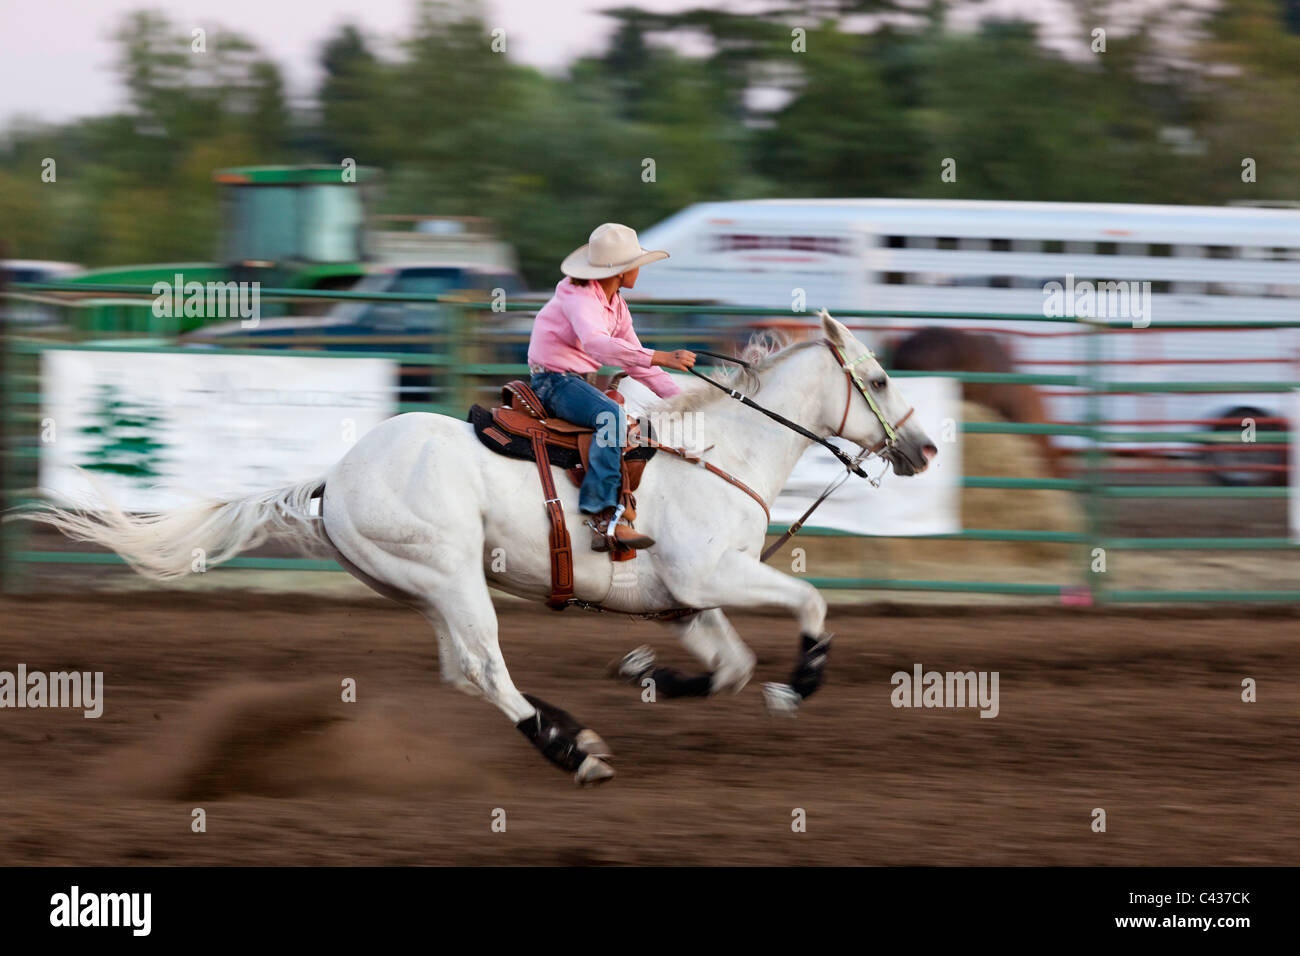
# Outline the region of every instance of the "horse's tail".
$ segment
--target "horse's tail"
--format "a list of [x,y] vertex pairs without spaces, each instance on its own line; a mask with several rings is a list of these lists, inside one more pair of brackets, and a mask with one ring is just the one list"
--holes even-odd
[[99,501],[97,510],[71,510],[38,505],[17,509],[4,517],[6,521],[16,518],[48,524],[74,540],[97,544],[115,551],[138,573],[156,580],[170,580],[221,563],[272,538],[287,540],[304,553],[326,555],[332,553],[320,516],[311,515],[311,500],[323,489],[324,480],[319,478],[271,491],[228,500],[200,501],[163,513],[135,515],[124,512],[93,479]]

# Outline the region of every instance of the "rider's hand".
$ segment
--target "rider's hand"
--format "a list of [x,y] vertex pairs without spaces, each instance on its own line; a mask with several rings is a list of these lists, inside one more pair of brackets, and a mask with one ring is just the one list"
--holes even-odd
[[688,350],[677,350],[672,352],[656,351],[652,359],[652,365],[683,371],[690,369],[695,364],[696,354]]

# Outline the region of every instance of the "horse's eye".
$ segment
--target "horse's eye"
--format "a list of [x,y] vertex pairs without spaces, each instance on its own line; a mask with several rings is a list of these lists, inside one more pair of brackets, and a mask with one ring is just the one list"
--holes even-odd
[[884,390],[887,385],[887,378],[880,378],[871,381],[871,387],[876,390]]

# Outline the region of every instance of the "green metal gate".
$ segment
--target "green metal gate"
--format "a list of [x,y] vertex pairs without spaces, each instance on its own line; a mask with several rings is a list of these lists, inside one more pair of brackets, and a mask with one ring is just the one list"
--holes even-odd
[[[1058,529],[968,528],[956,534],[931,536],[930,540],[1068,545],[1078,557],[1068,578],[1050,583],[1006,580],[996,572],[982,580],[912,579],[883,576],[806,576],[817,588],[856,592],[918,592],[1029,597],[1084,604],[1193,602],[1300,602],[1300,587],[1132,588],[1111,586],[1108,576],[1095,570],[1097,552],[1262,552],[1284,563],[1300,558],[1300,546],[1287,535],[1152,537],[1107,534],[1104,516],[1111,503],[1123,500],[1199,499],[1208,502],[1262,498],[1288,499],[1288,487],[1224,487],[1151,483],[1134,485],[1110,480],[1102,464],[1114,442],[1224,442],[1224,432],[1203,429],[1117,433],[1101,418],[1102,399],[1108,392],[1165,393],[1277,393],[1283,401],[1297,385],[1290,381],[1245,382],[1228,380],[1112,382],[1102,349],[1107,331],[1128,325],[1068,319],[1046,320],[1041,316],[857,311],[836,313],[843,321],[923,320],[938,324],[955,319],[1066,323],[1082,329],[1087,352],[1080,373],[1056,375],[962,372],[894,372],[898,375],[940,375],[966,382],[1078,387],[1090,395],[1088,418],[1083,423],[962,422],[964,434],[1067,435],[1084,440],[1083,466],[1074,478],[1030,478],[969,474],[962,481],[966,489],[1057,490],[1077,495],[1088,518],[1083,532]],[[298,290],[262,290],[263,300],[295,301],[305,299],[436,302],[449,310],[449,324],[441,335],[412,339],[368,339],[366,352],[324,347],[324,341],[293,338],[291,355],[396,359],[404,366],[425,366],[438,385],[427,401],[400,403],[400,410],[433,410],[461,418],[469,402],[490,397],[503,379],[526,372],[522,366],[494,361],[476,343],[474,331],[492,308],[488,303],[433,299],[415,294],[304,293]],[[31,499],[42,446],[40,356],[49,349],[82,348],[145,352],[190,352],[186,346],[159,340],[98,342],[72,341],[8,328],[3,347],[3,489],[6,508]],[[26,589],[29,570],[38,565],[96,565],[121,563],[116,555],[66,549],[44,550],[33,547],[26,523],[6,523],[0,531],[0,563],[7,591]],[[641,338],[666,349],[707,335],[729,340],[741,319],[757,325],[773,317],[770,310],[734,307],[640,306],[638,316],[653,314],[665,320],[710,317],[723,331],[679,327]],[[330,562],[253,555],[234,559],[224,567],[265,569],[335,569]],[[59,284],[16,286],[5,295],[59,297],[73,290]],[[152,294],[147,287],[96,290],[81,286],[74,292],[144,298]],[[1292,441],[1289,429],[1259,430],[1255,439],[1283,449]],[[233,339],[231,345],[206,351],[216,354],[265,354],[264,350]],[[1237,328],[1296,329],[1300,322],[1242,322]],[[832,530],[809,527],[801,535],[817,539],[853,538]],[[1192,321],[1161,323],[1161,330],[1207,328]],[[510,303],[507,312],[528,313],[539,303]],[[769,534],[780,534],[787,526],[772,525]],[[73,299],[62,299],[64,308],[78,308]]]

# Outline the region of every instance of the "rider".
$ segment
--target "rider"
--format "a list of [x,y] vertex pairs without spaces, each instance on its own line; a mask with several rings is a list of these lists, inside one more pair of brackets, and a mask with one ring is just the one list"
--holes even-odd
[[[589,452],[589,467],[580,489],[579,510],[593,516],[587,523],[593,530],[592,550],[608,551],[610,536],[622,547],[647,548],[654,540],[615,518],[621,482],[621,457],[625,431],[621,405],[594,386],[595,374],[603,365],[621,368],[664,398],[681,390],[662,369],[686,370],[693,366],[696,356],[690,351],[661,352],[642,347],[634,331],[629,310],[618,290],[635,286],[640,266],[669,257],[667,252],[642,250],[635,231],[621,224],[605,223],[591,232],[590,241],[565,258],[559,269],[567,276],[557,284],[554,297],[537,313],[528,351],[532,387],[550,415],[597,430]],[[617,444],[604,439],[613,431]]]

